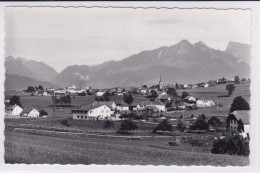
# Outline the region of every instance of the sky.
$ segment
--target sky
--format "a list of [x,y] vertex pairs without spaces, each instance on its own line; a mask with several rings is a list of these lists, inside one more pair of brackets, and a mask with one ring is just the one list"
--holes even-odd
[[5,14],[5,56],[21,57],[27,59],[41,61],[53,67],[59,72],[70,65],[96,65],[111,60],[120,60],[142,51],[155,49],[160,47],[173,45],[185,39],[192,43],[200,41],[215,49],[225,50],[229,41],[251,44],[251,10],[226,10],[204,9],[156,9],[102,8],[65,8],[35,7],[31,8],[25,7],[7,7]]

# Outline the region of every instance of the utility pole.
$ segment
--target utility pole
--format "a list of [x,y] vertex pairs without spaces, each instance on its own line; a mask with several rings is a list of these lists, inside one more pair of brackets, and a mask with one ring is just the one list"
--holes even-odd
[[52,117],[53,119],[55,115],[56,103],[56,98],[55,91],[53,91],[53,108]]

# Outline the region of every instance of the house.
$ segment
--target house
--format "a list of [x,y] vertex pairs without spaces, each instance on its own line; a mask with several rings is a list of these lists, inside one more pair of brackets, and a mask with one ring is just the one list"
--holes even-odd
[[204,86],[204,88],[209,87],[209,84],[207,82]]
[[20,116],[23,110],[23,108],[22,108],[18,105],[14,104],[16,105],[11,105],[7,107],[6,108],[5,112],[7,115],[16,116]]
[[40,116],[40,112],[36,109],[33,108],[29,109],[25,109],[23,110],[21,115],[25,117],[30,117],[35,118]]
[[158,100],[157,100],[153,102],[149,102],[152,104],[148,105],[146,106],[154,106],[161,112],[165,112],[166,110],[165,104]]
[[192,96],[188,96],[184,98],[185,101],[189,103],[191,103],[196,102],[196,98]]
[[182,102],[178,104],[177,107],[178,109],[182,110],[186,109],[186,104],[183,102]]
[[128,104],[124,103],[126,102],[120,102],[122,103],[117,103],[116,106],[116,110],[119,111],[129,111],[129,107]]
[[96,94],[96,96],[103,96],[105,92],[103,91],[97,91]]
[[90,104],[92,105],[83,106],[76,108],[72,110],[72,115],[73,119],[93,120],[97,121],[99,120],[103,120],[111,117],[112,111],[111,113],[111,108],[106,105],[98,104]]
[[140,92],[141,94],[146,95],[148,93],[147,89],[141,89]]
[[248,110],[237,110],[230,113],[227,118],[227,127],[229,130],[233,130],[237,131],[243,135],[245,137],[249,137],[250,127],[250,111]]
[[164,103],[169,102],[171,101],[171,97],[167,94],[163,92],[155,99],[158,100]]
[[200,99],[196,101],[196,106],[199,107],[211,107],[216,105],[213,101],[208,99],[209,100],[203,100],[205,99],[202,100]]
[[95,101],[94,100],[93,105],[105,105],[109,107],[112,111],[116,110],[117,105],[116,105],[114,101],[103,101],[105,102],[101,101],[103,102]]

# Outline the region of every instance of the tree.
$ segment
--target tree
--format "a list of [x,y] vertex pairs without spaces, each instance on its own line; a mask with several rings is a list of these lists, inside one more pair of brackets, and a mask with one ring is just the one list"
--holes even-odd
[[179,118],[177,127],[182,133],[186,128],[186,127],[181,119],[180,120]]
[[200,116],[199,114],[199,118],[203,120],[206,120],[206,118],[205,114],[201,114]]
[[179,86],[177,82],[175,85],[176,90],[179,89]]
[[183,99],[187,97],[188,96],[190,96],[188,95],[190,94],[185,91],[183,91],[181,97]]
[[157,98],[158,96],[157,92],[155,90],[151,90],[150,93],[151,95],[149,96],[153,99]]
[[124,120],[121,124],[120,130],[137,130],[138,128],[138,126],[131,120]]
[[71,103],[71,96],[69,95],[65,96],[60,97],[59,102],[60,103],[66,105],[72,104]]
[[215,127],[216,127],[221,125],[221,121],[217,118],[218,117],[212,116],[208,121],[209,124]]
[[130,105],[133,101],[133,97],[132,97],[131,93],[127,93],[126,95],[125,93],[123,98],[125,103],[126,103]]
[[105,92],[107,93],[104,93],[102,97],[103,97],[104,101],[109,101],[110,100],[109,97],[109,93]]
[[168,95],[173,96],[177,96],[177,93],[174,87],[170,87],[169,89],[168,87],[167,93]]
[[193,113],[190,118],[194,118],[194,117]]
[[191,130],[206,130],[210,127],[209,126],[208,122],[203,119],[197,119],[195,123],[191,126],[190,127]]
[[40,117],[48,115],[48,113],[44,110],[40,110],[39,113],[40,113]]
[[37,89],[40,90],[44,90],[43,86],[41,85],[39,85]]
[[235,76],[234,79],[235,83],[238,84],[240,83],[240,78],[237,76]]
[[250,107],[247,101],[241,96],[236,96],[238,97],[235,97],[232,104],[231,105],[230,112],[232,112],[236,110],[250,110]]
[[28,86],[27,90],[25,91],[28,92],[35,92],[35,88],[32,86]]
[[142,87],[143,89],[147,89],[148,88],[147,85],[143,85]]
[[10,104],[11,105],[15,105],[15,104],[21,107],[22,107],[22,105],[20,101],[20,97],[15,95],[13,95],[10,99],[9,105]]
[[249,148],[249,142],[245,140],[242,136],[237,133],[239,132],[229,132],[225,137],[225,138],[215,140],[213,144],[213,149],[212,147],[211,153],[216,154],[225,154],[236,155],[236,154],[240,156],[242,155],[245,156],[249,156],[250,151]]
[[169,123],[167,119],[164,120],[155,127],[153,131],[155,133],[158,131],[172,131],[172,125]]
[[234,91],[236,87],[232,84],[228,84],[226,87],[226,90],[228,90],[228,95],[231,96],[233,91]]

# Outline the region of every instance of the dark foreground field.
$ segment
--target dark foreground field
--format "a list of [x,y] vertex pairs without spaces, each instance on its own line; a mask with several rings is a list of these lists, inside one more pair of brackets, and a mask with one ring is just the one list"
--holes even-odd
[[[168,146],[161,141],[151,140],[146,140],[136,141],[108,139],[72,137],[63,138],[59,137],[41,136],[5,131],[5,163],[16,163],[39,164],[47,163],[50,164],[116,164],[139,165],[196,165],[235,166],[246,166],[249,162],[248,157],[233,156],[225,155],[215,155],[208,152],[185,151],[180,151]],[[153,147],[155,146],[165,146],[163,147]]]

